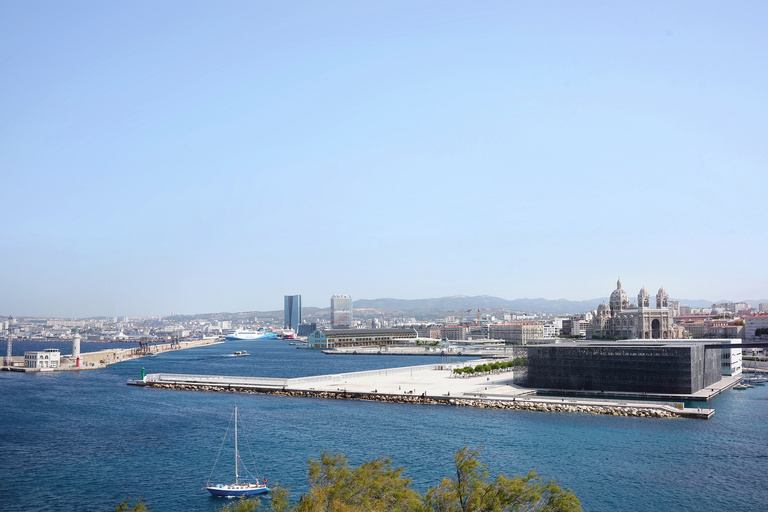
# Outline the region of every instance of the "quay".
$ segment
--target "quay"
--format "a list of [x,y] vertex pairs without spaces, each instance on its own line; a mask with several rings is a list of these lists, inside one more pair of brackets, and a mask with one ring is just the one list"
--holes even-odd
[[348,347],[340,347],[322,350],[323,354],[332,355],[395,355],[418,356],[451,356],[493,358],[507,358],[525,355],[525,351],[521,347],[498,345],[487,346],[483,347],[470,346],[384,346]]
[[14,356],[14,364],[10,366],[1,366],[0,370],[29,373],[59,371],[73,371],[102,369],[109,365],[144,357],[151,357],[164,352],[193,348],[220,343],[217,339],[206,339],[202,340],[184,341],[176,343],[167,343],[151,345],[149,352],[143,351],[140,347],[107,349],[91,352],[80,352],[80,366],[75,366],[67,356],[62,356],[60,366],[56,368],[25,368],[23,365],[24,356]]
[[[432,404],[549,412],[575,412],[624,416],[666,418],[674,417],[704,419],[712,418],[715,411],[708,407],[686,407],[683,402],[692,400],[692,395],[666,395],[662,397],[625,393],[609,396],[541,396],[537,390],[519,385],[521,370],[500,370],[472,376],[457,376],[451,371],[455,368],[478,364],[484,361],[467,361],[458,363],[437,364],[294,378],[278,378],[154,373],[137,380],[128,380],[127,385],[169,389],[257,393],[332,399],[355,399],[401,403]],[[722,380],[695,399],[704,401],[731,387],[737,382],[730,378]]]

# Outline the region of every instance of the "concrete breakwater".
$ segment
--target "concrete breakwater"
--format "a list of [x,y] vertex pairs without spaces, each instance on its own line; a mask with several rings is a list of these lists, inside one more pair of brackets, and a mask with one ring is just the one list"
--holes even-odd
[[563,401],[557,402],[552,400],[527,398],[500,399],[449,397],[440,397],[424,395],[377,393],[364,393],[347,391],[311,390],[293,390],[281,388],[268,388],[243,385],[221,384],[205,384],[161,382],[149,381],[139,385],[165,389],[227,392],[262,393],[299,397],[333,399],[351,399],[397,403],[427,404],[543,412],[556,412],[598,414],[617,416],[651,418],[666,418],[679,417],[707,419],[715,412],[710,410],[682,409],[667,405],[645,404],[641,405],[619,404],[605,402],[599,403],[582,403],[574,401]]

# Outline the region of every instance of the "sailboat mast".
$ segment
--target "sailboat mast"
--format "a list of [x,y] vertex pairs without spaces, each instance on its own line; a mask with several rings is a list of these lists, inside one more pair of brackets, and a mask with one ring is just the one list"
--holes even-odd
[[234,449],[235,455],[235,484],[239,483],[238,476],[238,448],[237,441],[238,443],[237,426],[238,421],[237,414],[237,406],[235,406],[235,451]]

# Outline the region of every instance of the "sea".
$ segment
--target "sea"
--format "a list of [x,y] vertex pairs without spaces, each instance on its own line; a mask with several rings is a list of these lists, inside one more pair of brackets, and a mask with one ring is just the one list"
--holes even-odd
[[[550,413],[346,400],[334,400],[237,393],[168,390],[127,386],[127,380],[155,372],[280,377],[293,377],[445,362],[444,358],[424,356],[328,355],[290,345],[285,341],[233,341],[119,363],[100,370],[35,373],[0,372],[0,511],[109,511],[122,501],[141,498],[155,512],[215,511],[228,501],[210,496],[203,488],[207,482],[231,482],[234,463],[222,445],[235,404],[243,421],[240,445],[243,460],[255,463],[259,476],[288,487],[294,500],[307,490],[307,462],[326,451],[343,453],[353,466],[385,455],[411,479],[413,487],[422,492],[452,474],[454,452],[465,445],[478,449],[491,474],[524,474],[531,470],[577,493],[585,511],[765,511],[768,505],[768,386],[728,391],[711,400],[716,414],[711,420],[633,418],[571,413]],[[65,349],[65,345],[27,342],[17,350]],[[105,347],[82,343],[82,352]],[[236,350],[247,350],[250,356],[233,356]]]

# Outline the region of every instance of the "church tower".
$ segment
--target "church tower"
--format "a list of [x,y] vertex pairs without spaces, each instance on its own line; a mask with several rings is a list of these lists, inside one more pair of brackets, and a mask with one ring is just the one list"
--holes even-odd
[[638,308],[646,308],[650,307],[650,296],[648,290],[643,286],[638,295]]
[[656,309],[668,308],[668,295],[663,286],[659,290],[656,296]]

